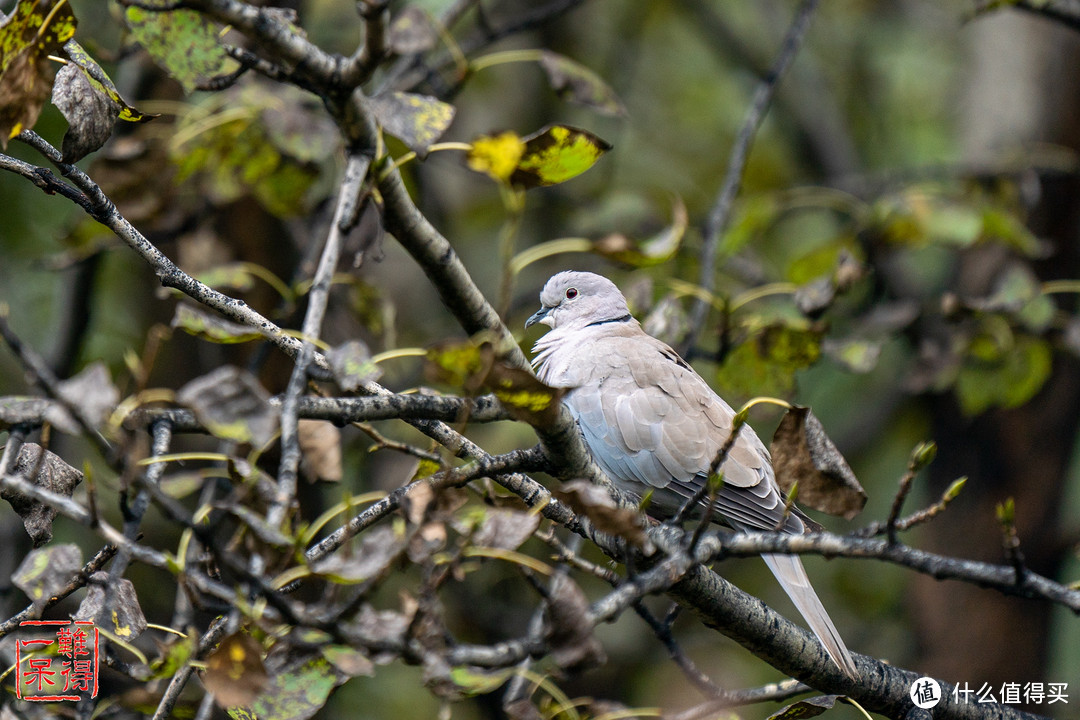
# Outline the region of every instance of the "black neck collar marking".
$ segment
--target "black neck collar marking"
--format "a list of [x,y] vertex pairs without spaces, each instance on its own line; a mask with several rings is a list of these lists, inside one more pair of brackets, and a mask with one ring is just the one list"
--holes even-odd
[[632,320],[632,315],[628,313],[623,316],[604,320],[596,321],[589,324],[585,327],[591,327],[611,323],[615,323],[628,322]]

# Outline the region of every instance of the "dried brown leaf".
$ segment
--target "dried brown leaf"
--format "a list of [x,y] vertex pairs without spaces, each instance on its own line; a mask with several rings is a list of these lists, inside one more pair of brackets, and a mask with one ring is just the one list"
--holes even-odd
[[177,401],[191,407],[200,423],[215,436],[227,440],[250,443],[258,448],[266,445],[278,433],[280,425],[280,411],[270,403],[270,396],[250,372],[231,366],[224,366],[189,382],[177,394]]
[[69,126],[62,143],[63,163],[74,163],[103,146],[109,138],[121,108],[119,104],[93,86],[87,74],[77,64],[69,63],[60,69],[56,76],[52,91],[52,102],[62,113]]
[[302,467],[310,481],[340,482],[343,476],[341,447],[341,434],[339,428],[327,421],[300,419],[298,423],[298,439],[302,454]]
[[358,547],[340,549],[334,554],[316,563],[312,568],[317,574],[324,575],[337,582],[348,584],[361,582],[377,577],[385,571],[406,548],[407,542],[405,538],[398,535],[390,525],[381,525],[365,532]]
[[11,578],[11,582],[28,596],[35,607],[43,607],[46,602],[68,583],[81,568],[83,563],[82,552],[77,545],[70,543],[36,549],[28,553]]
[[125,641],[133,640],[143,633],[147,627],[147,621],[139,603],[133,583],[125,578],[116,578],[103,570],[91,575],[88,593],[73,616],[75,620],[92,620],[96,626],[104,629]]
[[798,499],[800,503],[821,511],[850,519],[860,512],[865,504],[867,496],[846,461],[827,435],[819,421],[807,407],[793,406],[785,415],[775,433],[770,447],[776,479],[786,494],[798,482]]
[[539,524],[541,515],[500,508],[485,508],[483,521],[473,537],[474,543],[481,546],[511,550],[515,550],[533,535]]
[[645,531],[645,522],[641,513],[633,509],[620,507],[606,490],[585,480],[576,480],[562,484],[561,489],[552,491],[552,496],[565,503],[575,512],[587,516],[597,529],[603,532],[623,538],[638,548],[647,549],[652,546]]
[[589,602],[581,588],[567,575],[560,574],[553,579],[548,591],[547,603],[545,609],[545,636],[551,649],[552,660],[561,668],[572,671],[581,670],[604,663],[606,659],[602,646],[593,634],[593,626],[589,613]]
[[[83,480],[83,473],[68,464],[52,452],[43,450],[38,444],[26,443],[21,447],[13,468],[13,474],[25,477],[39,487],[70,498],[75,488]],[[7,500],[21,519],[36,548],[52,540],[52,523],[57,513],[55,509],[35,499],[23,495],[14,490],[5,489],[0,492],[0,498]]]
[[770,716],[767,720],[798,720],[817,716],[833,708],[836,702],[842,696],[832,695],[825,695],[804,699],[789,705]]
[[206,659],[206,669],[202,675],[202,682],[221,708],[250,707],[267,688],[269,678],[262,659],[262,647],[249,635],[238,633],[226,637],[221,643]]

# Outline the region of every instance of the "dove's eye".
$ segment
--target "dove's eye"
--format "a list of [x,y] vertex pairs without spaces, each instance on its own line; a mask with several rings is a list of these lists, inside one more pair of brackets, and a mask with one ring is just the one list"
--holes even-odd
[[575,288],[568,288],[565,292],[565,297],[570,300],[574,299],[578,294],[578,290]]

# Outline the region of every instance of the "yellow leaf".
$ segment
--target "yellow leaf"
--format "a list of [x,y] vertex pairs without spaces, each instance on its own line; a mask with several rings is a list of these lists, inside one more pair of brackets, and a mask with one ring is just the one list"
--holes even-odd
[[476,139],[467,155],[467,164],[470,169],[487,174],[499,182],[507,182],[515,171],[525,150],[525,144],[517,134],[511,131],[507,131],[494,136],[481,136]]

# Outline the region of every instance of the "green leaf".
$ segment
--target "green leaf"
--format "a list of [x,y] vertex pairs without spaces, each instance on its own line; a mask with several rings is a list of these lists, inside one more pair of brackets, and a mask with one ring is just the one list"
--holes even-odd
[[543,50],[538,63],[546,74],[551,85],[559,96],[571,102],[591,108],[605,114],[616,116],[626,116],[626,109],[612,88],[606,84],[600,76],[582,65],[566,57],[547,50]]
[[817,362],[821,354],[821,332],[777,322],[764,327],[748,340],[741,343],[727,355],[717,372],[717,382],[734,393],[743,396],[763,395],[782,396],[790,394],[795,386],[795,371],[808,367]]
[[494,348],[490,342],[467,341],[463,343],[446,343],[428,350],[425,370],[429,378],[465,389],[467,393],[473,394],[484,388],[492,391],[512,418],[534,425],[551,423],[558,413],[565,390],[549,387],[527,371],[507,365],[496,358]]
[[145,48],[152,58],[183,86],[184,90],[189,93],[216,77],[232,70],[235,63],[226,52],[219,39],[220,29],[202,14],[192,10],[151,11],[140,7],[128,6],[125,12],[126,23],[136,41]]
[[1038,239],[1016,215],[1001,208],[989,207],[984,209],[982,213],[983,233],[984,238],[998,241],[1028,257],[1033,258],[1043,257],[1046,253],[1044,243]]
[[490,694],[498,689],[511,676],[511,671],[502,670],[491,673],[482,673],[467,667],[459,667],[451,669],[450,678],[461,690],[467,696]]
[[778,364],[766,361],[759,353],[756,343],[744,342],[728,353],[717,370],[716,377],[717,384],[733,395],[743,399],[758,395],[765,395],[782,397],[791,393],[795,384],[794,369]]
[[821,357],[821,333],[778,323],[766,327],[757,337],[757,342],[761,356],[769,361],[790,366],[794,368],[803,368],[812,365]]
[[[327,128],[324,112],[297,101],[295,94],[285,91],[275,94],[259,84],[235,87],[197,106],[183,118],[170,146],[170,157],[177,166],[176,182],[196,182],[202,191],[218,202],[230,202],[247,195],[253,196],[274,215],[286,217],[306,212],[310,204],[312,187],[319,176],[319,162],[328,161],[337,147],[332,128]],[[301,133],[310,133],[315,139],[302,139]]]
[[516,169],[509,179],[512,185],[528,188],[558,184],[578,176],[593,166],[606,151],[613,147],[607,142],[587,131],[563,125],[551,125],[524,139],[525,147]]
[[475,139],[467,155],[467,164],[470,169],[487,174],[497,181],[526,189],[557,184],[577,176],[592,167],[602,154],[611,148],[610,144],[586,131],[562,125],[551,125],[526,138],[520,138],[516,133],[509,131],[493,136],[481,136]]
[[486,352],[479,346],[470,342],[451,342],[437,345],[429,349],[426,356],[425,373],[430,379],[455,387],[460,387],[471,393],[477,392],[481,387],[493,360],[490,352]]
[[835,340],[828,338],[822,343],[822,349],[827,356],[848,370],[855,373],[868,373],[876,367],[881,354],[883,342],[879,340],[857,339],[847,339]]
[[369,110],[386,132],[401,140],[419,156],[424,157],[432,145],[438,141],[452,123],[456,110],[454,106],[430,96],[395,91],[367,98],[365,104]]
[[226,288],[241,291],[253,289],[255,277],[246,263],[236,262],[216,266],[196,275],[196,279],[208,286],[215,289]]
[[0,26],[0,148],[6,149],[8,141],[24,129],[32,128],[52,90],[54,70],[48,55],[60,55],[64,45],[74,34],[77,22],[67,0],[19,0],[18,5]]
[[720,241],[720,255],[726,257],[737,253],[744,247],[758,238],[761,234],[775,223],[781,210],[780,204],[773,195],[759,195],[746,199],[737,205],[731,224]]
[[969,354],[957,377],[955,388],[962,410],[969,415],[977,415],[993,407],[1011,408],[1019,406],[1031,399],[1042,387],[1052,371],[1052,349],[1046,341],[1028,336],[1016,336],[1014,347],[993,354],[989,343],[972,343]]
[[123,121],[139,123],[148,121],[161,116],[157,114],[144,113],[129,105],[122,97],[112,81],[100,66],[73,38],[64,45],[64,50],[68,58],[83,71],[91,84],[101,93],[106,96],[119,106],[118,118]]
[[981,238],[983,229],[981,210],[956,203],[941,204],[931,203],[928,212],[922,217],[925,232],[931,239],[942,243],[964,247],[972,245]]

